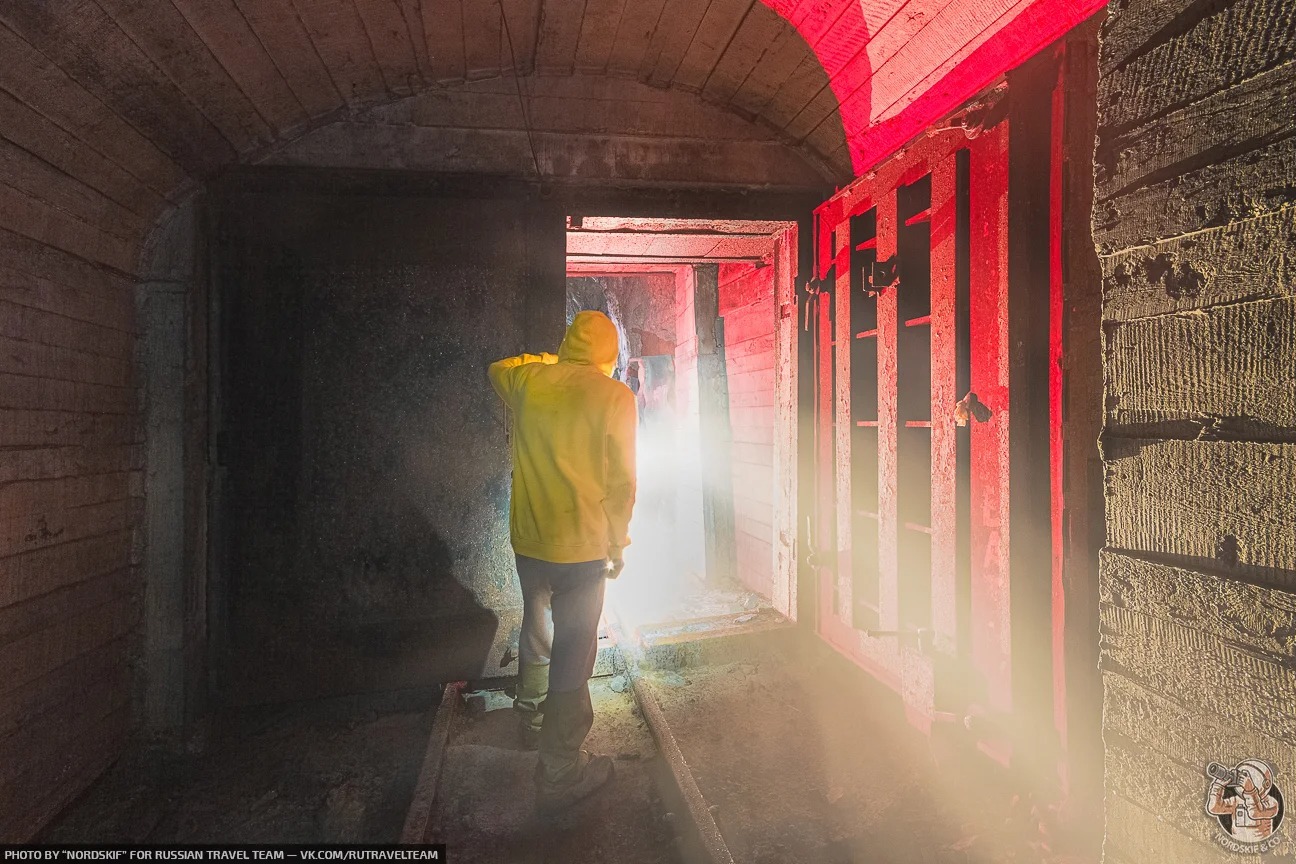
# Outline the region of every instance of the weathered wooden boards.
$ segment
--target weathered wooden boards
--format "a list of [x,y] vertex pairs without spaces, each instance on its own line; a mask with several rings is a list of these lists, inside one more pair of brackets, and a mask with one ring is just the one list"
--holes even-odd
[[1105,685],[1104,716],[1107,753],[1108,848],[1135,861],[1155,852],[1163,860],[1210,863],[1222,859],[1214,838],[1217,827],[1204,811],[1205,767],[1211,760],[1233,764],[1247,758],[1263,758],[1275,763],[1280,778],[1296,777],[1296,714],[1296,595],[1190,569],[1178,568],[1109,552],[1103,554],[1102,643]]
[[1296,75],[1296,7],[1271,0],[1241,0],[1225,4],[1138,1],[1113,5],[1102,43],[1094,230],[1103,270],[1107,545],[1101,566],[1108,859],[1218,862],[1218,825],[1204,813],[1205,764],[1265,758],[1292,784],[1296,696],[1296,304],[1290,265],[1296,244],[1296,130],[1288,103]]

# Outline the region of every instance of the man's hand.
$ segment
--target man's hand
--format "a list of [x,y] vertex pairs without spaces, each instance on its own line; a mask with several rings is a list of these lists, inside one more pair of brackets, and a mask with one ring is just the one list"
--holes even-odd
[[605,575],[607,579],[616,579],[621,573],[625,566],[623,558],[618,554],[608,558],[605,567]]

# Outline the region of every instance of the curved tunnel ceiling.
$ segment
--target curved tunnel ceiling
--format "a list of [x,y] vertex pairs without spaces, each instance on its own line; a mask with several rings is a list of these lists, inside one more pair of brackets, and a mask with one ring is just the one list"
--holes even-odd
[[[7,186],[23,197],[9,213],[52,206],[60,233],[89,239],[86,257],[119,266],[129,249],[106,257],[94,250],[146,235],[160,213],[198,182],[232,162],[259,160],[312,130],[371,114],[375,106],[456,89],[466,92],[494,78],[502,81],[600,77],[702,100],[751,122],[747,140],[771,153],[770,141],[801,157],[800,174],[845,182],[1102,4],[1098,0],[642,0],[45,0],[0,5],[0,156],[7,168]],[[709,182],[725,182],[720,158]],[[30,233],[29,223],[2,226]]]

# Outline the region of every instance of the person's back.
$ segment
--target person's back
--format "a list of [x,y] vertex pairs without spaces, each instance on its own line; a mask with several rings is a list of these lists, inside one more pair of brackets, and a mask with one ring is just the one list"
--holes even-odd
[[[524,601],[519,677],[515,706],[523,720],[524,738],[538,739],[537,802],[542,810],[559,810],[602,785],[613,773],[610,759],[580,750],[594,719],[587,686],[597,653],[597,628],[602,609],[605,574],[614,578],[620,571],[635,494],[636,405],[630,388],[610,378],[620,345],[614,324],[599,312],[581,312],[569,328],[558,355],[523,355],[493,363],[488,373],[495,390],[512,412],[512,487],[510,529]],[[552,611],[552,633],[547,621]]]
[[490,367],[490,378],[497,392],[513,413],[513,488],[509,523],[516,553],[552,563],[574,563],[607,559],[617,560],[628,541],[627,532],[635,491],[634,459],[636,408],[632,392],[623,384],[609,378],[618,348],[616,329],[602,314],[583,312],[572,323],[558,355],[526,355],[497,362]]

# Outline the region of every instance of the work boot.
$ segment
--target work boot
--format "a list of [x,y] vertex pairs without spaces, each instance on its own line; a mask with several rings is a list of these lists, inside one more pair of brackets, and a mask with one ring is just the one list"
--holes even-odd
[[547,697],[549,669],[549,664],[522,663],[519,668],[519,675],[514,702],[514,709],[520,719],[520,735],[523,746],[530,750],[538,748],[543,719],[541,707]]
[[550,693],[544,704],[544,719],[540,740],[536,777],[536,792],[537,810],[541,815],[552,815],[574,804],[603,786],[613,775],[612,760],[606,756],[590,754],[580,748],[593,724],[593,710],[587,685],[576,690],[564,693]]
[[537,785],[536,798],[536,808],[539,815],[547,817],[558,814],[587,797],[605,785],[614,775],[613,759],[605,755],[591,754],[583,749],[578,755],[576,765],[562,781],[550,782],[541,778]]

